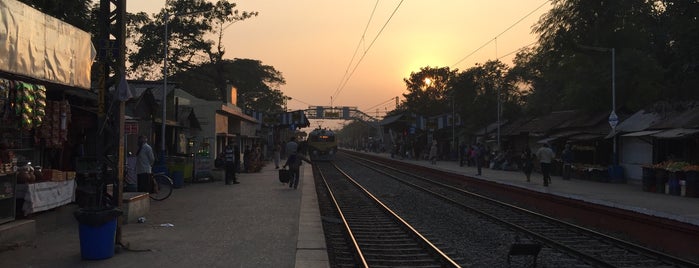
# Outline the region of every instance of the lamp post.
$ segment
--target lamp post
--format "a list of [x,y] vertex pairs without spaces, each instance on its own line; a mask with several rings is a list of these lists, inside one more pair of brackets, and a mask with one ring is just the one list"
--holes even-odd
[[457,153],[457,158],[458,156],[458,145],[455,138],[455,126],[456,122],[455,113],[455,99],[453,90],[451,95],[452,107],[452,118],[451,122],[452,128],[452,138],[453,148]]
[[[597,47],[586,46],[582,45],[578,45],[580,48],[593,51],[602,52],[611,52],[611,69],[612,75],[611,79],[612,95],[612,110],[608,119],[610,125],[614,134],[615,130],[618,121],[618,117],[615,112],[616,108],[615,78],[615,48]],[[615,134],[613,137],[613,164],[616,165],[618,164],[617,149],[617,137]]]
[[501,99],[500,87],[501,86],[497,85],[497,113],[497,147],[498,151],[502,152],[501,145],[501,134],[500,130],[501,126],[501,112],[502,114]]
[[[166,8],[164,19],[164,44],[163,67],[163,80],[162,101],[161,144],[161,162],[163,166],[165,165],[166,151],[166,129],[167,93],[168,83],[167,85],[168,69],[167,65],[168,63],[168,46],[169,48],[168,30],[169,14]],[[176,14],[172,17],[194,15],[212,11],[210,10],[200,10],[202,11],[196,11]]]

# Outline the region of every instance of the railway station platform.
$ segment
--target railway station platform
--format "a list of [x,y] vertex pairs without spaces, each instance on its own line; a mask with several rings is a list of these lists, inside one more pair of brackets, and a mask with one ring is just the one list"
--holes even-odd
[[[552,183],[547,187],[543,187],[543,179],[540,173],[533,172],[531,176],[531,182],[527,182],[524,173],[520,171],[514,171],[492,170],[488,168],[482,168],[482,175],[478,176],[476,167],[459,166],[458,161],[438,161],[433,165],[427,160],[413,160],[393,158],[393,160],[404,162],[490,181],[550,194],[587,202],[641,213],[652,216],[674,220],[699,226],[699,198],[694,198],[647,192],[642,191],[641,185],[634,184],[608,183],[576,179],[564,180],[559,176],[552,176]],[[377,153],[354,151],[361,153],[390,158],[390,153]]]
[[224,185],[222,171],[215,172],[213,182],[187,184],[179,189],[175,189],[171,197],[163,201],[150,201],[150,208],[145,223],[130,223],[122,226],[122,242],[129,247],[117,247],[117,252],[113,257],[102,260],[81,260],[78,223],[71,214],[78,208],[72,204],[36,217],[37,232],[34,240],[0,247],[0,267],[311,267],[329,267],[327,252],[313,178],[311,165],[303,164],[301,174],[302,178],[298,189],[292,189],[280,182],[273,163],[267,163],[260,173],[238,173],[239,184]]

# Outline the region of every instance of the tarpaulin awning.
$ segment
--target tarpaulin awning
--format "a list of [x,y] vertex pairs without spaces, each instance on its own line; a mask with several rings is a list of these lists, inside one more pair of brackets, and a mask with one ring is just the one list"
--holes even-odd
[[660,138],[679,138],[699,133],[699,129],[691,129],[677,128],[675,129],[666,130],[655,134],[650,135],[653,137]]

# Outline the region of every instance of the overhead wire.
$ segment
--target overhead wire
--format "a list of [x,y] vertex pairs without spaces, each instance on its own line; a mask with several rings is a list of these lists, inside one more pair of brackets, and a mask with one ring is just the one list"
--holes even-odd
[[551,1],[549,0],[545,0],[543,3],[520,19],[511,25],[499,34],[494,37],[486,42],[475,50],[470,53],[455,63],[450,66],[450,68],[453,68],[474,54],[480,50],[487,45],[494,41],[497,41],[498,36],[499,37],[508,31],[528,17],[540,9],[546,4]]
[[379,0],[377,0],[367,23],[353,54],[342,77],[336,89],[331,96],[331,100],[335,94],[337,94],[340,89],[342,85],[342,83],[345,79],[354,60],[360,47],[364,42],[366,33],[373,18],[376,10],[378,6]]
[[336,98],[341,92],[343,90],[347,83],[350,79],[368,52],[381,34],[398,10],[404,1],[405,0],[401,0],[393,11],[390,16],[379,31],[367,48],[364,51],[362,55],[350,73],[346,78],[339,89],[336,92],[333,96],[333,99],[337,99]]
[[301,103],[304,104],[305,104],[309,106],[314,106],[308,103],[303,101],[296,98],[291,98],[290,100],[296,101]]
[[506,54],[496,58],[498,60],[507,57],[512,54],[520,51],[537,43],[536,41],[521,47]]
[[370,110],[377,107],[387,103],[395,100],[395,97],[393,97],[389,99],[376,105],[370,107],[365,109],[361,109],[364,110]]

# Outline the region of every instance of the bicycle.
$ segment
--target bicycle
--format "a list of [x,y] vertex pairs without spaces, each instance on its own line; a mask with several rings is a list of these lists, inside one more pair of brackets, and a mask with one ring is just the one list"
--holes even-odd
[[[163,171],[159,173],[155,173],[150,176],[153,182],[153,188],[149,196],[152,200],[161,201],[167,199],[172,193],[174,186],[173,180],[167,176]],[[124,181],[126,182],[128,177],[130,176],[129,168],[128,164],[124,164]],[[132,191],[136,191],[136,189],[127,189],[127,183],[124,184],[124,192]]]
[[172,179],[163,173],[156,173],[152,176],[154,183],[154,193],[150,193],[149,196],[152,200],[161,201],[167,199],[172,194],[173,188],[173,183]]

